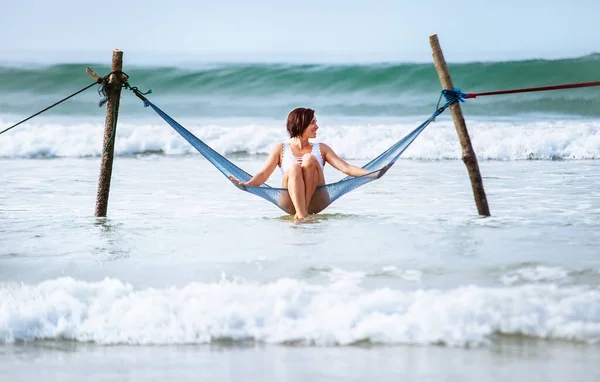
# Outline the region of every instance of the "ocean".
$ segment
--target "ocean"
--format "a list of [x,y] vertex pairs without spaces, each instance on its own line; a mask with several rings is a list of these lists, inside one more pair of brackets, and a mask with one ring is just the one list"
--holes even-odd
[[[481,381],[598,381],[600,375],[600,87],[483,97],[461,103],[478,160],[492,216],[478,217],[450,113],[443,114],[422,133],[384,177],[344,195],[323,212],[298,223],[269,202],[240,191],[127,89],[123,91],[115,144],[115,157],[107,218],[93,217],[103,140],[105,109],[97,106],[101,98],[95,87],[0,136],[0,376],[8,381],[58,380],[63,381],[233,380],[260,381],[350,380]],[[362,166],[433,114],[441,91],[433,63],[330,64],[184,63],[168,67],[129,65],[125,54],[124,67],[132,86],[152,91],[148,98],[221,154],[251,174],[259,171],[272,147],[286,138],[285,117],[297,106],[315,108],[320,127],[317,138],[350,162]],[[104,75],[110,67],[93,62],[52,65],[0,64],[0,131],[93,82],[84,72],[87,66]],[[580,58],[448,64],[456,86],[468,93],[600,80],[600,54]],[[334,181],[344,176],[326,166],[326,180]],[[276,171],[268,183],[279,187],[282,176]]]

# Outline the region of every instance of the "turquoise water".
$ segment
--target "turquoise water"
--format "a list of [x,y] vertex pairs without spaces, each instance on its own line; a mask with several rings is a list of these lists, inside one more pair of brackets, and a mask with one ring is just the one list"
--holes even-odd
[[[285,117],[290,110],[301,104],[310,105],[325,116],[398,116],[430,114],[435,108],[440,88],[436,72],[432,63],[347,64],[191,64],[175,67],[156,67],[128,66],[125,58],[124,69],[130,76],[130,84],[144,90],[153,89],[152,100],[181,116],[206,117]],[[466,92],[479,92],[580,82],[597,81],[600,76],[600,55],[594,54],[579,58],[555,60],[538,60],[503,62],[481,62],[448,64],[456,86]],[[109,67],[92,63],[44,66],[0,66],[0,109],[3,114],[29,114],[93,82],[85,73],[85,66],[91,66],[100,74],[109,73]],[[472,100],[464,105],[469,115],[502,116],[526,115],[544,113],[600,117],[600,104],[595,87],[558,92],[541,92]],[[95,91],[90,90],[85,94],[49,113],[63,115],[101,115],[96,106],[99,98]],[[123,98],[123,114],[140,116],[144,113],[140,102],[132,93]]]

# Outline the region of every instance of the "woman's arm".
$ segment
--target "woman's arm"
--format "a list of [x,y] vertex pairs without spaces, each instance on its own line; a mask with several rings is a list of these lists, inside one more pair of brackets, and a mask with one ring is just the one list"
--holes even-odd
[[361,176],[373,172],[348,163],[340,158],[330,147],[325,144],[321,143],[321,151],[325,162],[329,163],[333,167],[347,175],[354,176]]
[[236,182],[242,186],[258,186],[262,184],[267,181],[272,174],[276,167],[279,163],[281,155],[283,143],[278,143],[275,147],[269,156],[265,164],[262,169],[247,182],[243,182],[231,176],[228,177],[233,181]]

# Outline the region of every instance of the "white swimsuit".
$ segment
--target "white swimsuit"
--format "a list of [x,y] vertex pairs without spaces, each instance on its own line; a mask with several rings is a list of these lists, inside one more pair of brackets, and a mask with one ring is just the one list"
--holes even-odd
[[[285,174],[292,164],[295,163],[302,165],[302,157],[295,157],[293,154],[289,143],[285,142],[283,144],[283,151],[281,163],[281,166],[280,166],[282,174]],[[320,145],[317,141],[312,146],[311,154],[315,156],[322,169],[324,166],[323,159],[321,154]]]

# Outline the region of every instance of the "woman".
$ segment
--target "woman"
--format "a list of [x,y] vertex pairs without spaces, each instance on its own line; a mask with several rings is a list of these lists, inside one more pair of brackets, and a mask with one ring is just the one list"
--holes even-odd
[[242,182],[230,176],[230,178],[242,186],[257,186],[262,184],[271,176],[276,166],[280,166],[283,176],[282,188],[287,188],[288,192],[282,194],[285,199],[280,202],[284,204],[292,203],[295,211],[295,220],[304,218],[309,214],[319,212],[329,204],[329,196],[326,189],[317,187],[325,184],[323,169],[326,162],[333,167],[350,176],[361,176],[371,172],[347,163],[338,156],[330,147],[323,143],[310,143],[308,139],[314,139],[317,135],[318,126],[314,110],[307,108],[297,108],[289,113],[286,126],[291,139],[287,142],[277,144],[267,160],[263,168],[251,179],[247,182]]

